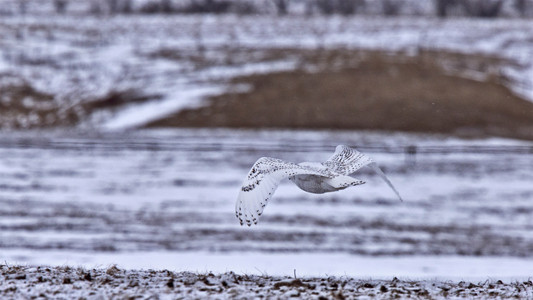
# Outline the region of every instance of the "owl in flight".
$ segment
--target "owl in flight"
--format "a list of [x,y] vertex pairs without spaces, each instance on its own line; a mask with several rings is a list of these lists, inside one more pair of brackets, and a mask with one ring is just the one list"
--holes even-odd
[[243,183],[236,202],[235,213],[241,224],[245,223],[249,226],[257,223],[258,219],[262,214],[264,208],[282,180],[286,178],[293,182],[301,189],[307,192],[318,194],[342,190],[348,187],[364,184],[364,181],[348,176],[365,166],[372,168],[392,189],[401,201],[403,201],[398,192],[386,176],[373,160],[359,151],[343,145],[339,145],[332,156],[324,162],[304,162],[297,164],[274,158],[262,157],[255,162]]

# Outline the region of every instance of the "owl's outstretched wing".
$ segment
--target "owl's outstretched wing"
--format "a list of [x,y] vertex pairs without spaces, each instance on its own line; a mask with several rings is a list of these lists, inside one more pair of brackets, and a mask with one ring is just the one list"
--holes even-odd
[[347,146],[343,145],[338,145],[335,150],[335,153],[326,161],[323,164],[335,172],[345,175],[349,175],[355,172],[365,166],[373,162],[371,158],[360,152]]
[[282,180],[291,176],[306,174],[328,177],[329,173],[307,166],[303,166],[277,159],[267,157],[263,157],[255,162],[243,183],[237,199],[235,210],[236,215],[242,226],[245,222],[249,227],[252,223],[257,224],[258,219],[267,203],[272,196]]
[[344,145],[337,145],[335,152],[326,162],[322,164],[334,171],[345,175],[349,175],[355,172],[365,166],[369,167],[385,181],[387,185],[391,188],[401,201],[403,200],[398,191],[379,167],[371,158],[356,150]]

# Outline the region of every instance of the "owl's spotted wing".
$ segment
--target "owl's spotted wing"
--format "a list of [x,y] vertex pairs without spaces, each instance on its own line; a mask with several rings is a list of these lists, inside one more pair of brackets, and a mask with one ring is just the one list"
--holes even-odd
[[342,145],[337,145],[335,152],[327,161],[322,164],[329,168],[333,171],[345,175],[349,175],[355,172],[365,166],[373,162],[371,158],[360,152],[356,150],[346,146]]
[[267,203],[272,196],[282,180],[291,176],[306,174],[328,177],[328,173],[309,166],[303,166],[273,158],[263,157],[256,161],[245,179],[237,200],[235,209],[237,217],[242,225],[246,223],[249,227],[252,223],[257,224],[258,219]]
[[385,181],[387,185],[391,188],[401,201],[403,200],[398,191],[379,167],[371,158],[356,150],[344,145],[337,145],[335,152],[323,165],[331,169],[332,171],[340,173],[344,175],[349,175],[355,172],[365,166],[369,167]]

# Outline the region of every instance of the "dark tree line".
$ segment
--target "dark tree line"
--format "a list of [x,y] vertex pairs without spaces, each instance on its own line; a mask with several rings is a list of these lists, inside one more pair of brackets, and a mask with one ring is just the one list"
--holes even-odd
[[320,13],[326,15],[338,14],[343,15],[351,15],[356,13],[357,11],[365,6],[365,0],[317,0],[313,1],[309,1],[308,4],[311,8],[308,7],[308,10],[315,8]]
[[134,12],[132,2],[132,0],[114,0],[96,1],[92,0],[90,7],[90,12],[94,14],[110,13],[111,14],[126,14]]
[[[236,0],[154,0],[138,2],[142,4],[134,5],[137,0],[87,0],[89,4],[89,12],[95,14],[158,13],[211,13],[215,14],[228,13],[248,14],[274,11],[279,15],[291,14],[292,8],[297,4],[305,6],[305,14],[342,15],[365,14],[368,6],[376,7],[376,3],[381,9],[381,14],[387,16],[399,15],[403,13],[414,13],[409,11],[408,0],[266,0],[258,1]],[[533,0],[426,0],[433,3],[435,16],[446,17],[454,15],[461,15],[475,17],[491,18],[500,16],[504,5],[512,3],[512,7],[518,16],[530,16],[533,9]],[[69,3],[78,0],[51,0],[56,12],[62,14],[66,12]],[[29,0],[19,0],[19,13],[26,13]],[[264,8],[270,6],[270,10]],[[412,0],[411,4],[417,1]]]
[[[496,17],[500,14],[503,4],[503,0],[436,0],[436,9],[438,17],[444,17],[448,16],[450,9],[460,7],[458,8],[462,8],[467,16],[490,18]],[[515,2],[520,2],[525,9],[526,2],[525,0],[519,0]]]

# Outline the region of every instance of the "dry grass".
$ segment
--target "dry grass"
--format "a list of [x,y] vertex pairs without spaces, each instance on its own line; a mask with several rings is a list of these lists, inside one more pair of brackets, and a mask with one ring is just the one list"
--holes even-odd
[[[499,66],[505,62],[496,58],[477,55],[425,51],[416,56],[389,53],[340,50],[318,50],[299,53],[302,67],[295,71],[238,77],[232,83],[249,85],[254,88],[248,93],[228,93],[211,99],[208,106],[197,109],[185,110],[159,121],[151,122],[150,127],[168,126],[189,127],[314,128],[396,130],[412,132],[428,132],[449,133],[464,136],[501,136],[533,140],[533,104],[518,97],[502,84],[505,79],[498,75]],[[291,50],[275,50],[269,57],[276,56],[285,57],[291,55]],[[478,81],[464,77],[469,72],[483,75],[484,80]],[[314,66],[311,72],[308,65]]]

